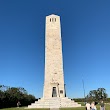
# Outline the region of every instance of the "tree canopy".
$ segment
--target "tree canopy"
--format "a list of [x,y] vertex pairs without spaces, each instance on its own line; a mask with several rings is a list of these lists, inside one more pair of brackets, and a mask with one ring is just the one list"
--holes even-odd
[[86,100],[87,100],[91,101],[89,100],[94,101],[92,100],[97,101],[102,100],[106,100],[108,96],[106,92],[106,89],[104,88],[99,88],[96,90],[91,90],[87,96],[86,95]]
[[35,101],[35,97],[32,95],[27,93],[27,92],[24,88],[20,87],[12,87],[1,85],[0,86],[0,108],[11,107],[15,107],[18,101],[20,101],[21,105],[22,106],[26,106],[30,104]]

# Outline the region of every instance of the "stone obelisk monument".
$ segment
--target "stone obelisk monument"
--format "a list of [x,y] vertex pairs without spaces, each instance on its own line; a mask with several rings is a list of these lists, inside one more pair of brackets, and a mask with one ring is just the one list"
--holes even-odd
[[44,98],[61,97],[65,97],[64,81],[63,70],[63,66],[62,49],[61,34],[60,17],[55,15],[51,15],[46,17],[46,25],[45,42],[45,73],[44,90],[43,96]]
[[65,96],[64,76],[63,66],[63,62],[62,47],[61,32],[60,17],[56,15],[53,14],[46,17],[46,23],[45,40],[45,70],[44,85],[43,98],[42,98],[34,103],[28,106],[28,108],[53,108],[70,107],[77,107],[81,106],[81,105],[77,103]]

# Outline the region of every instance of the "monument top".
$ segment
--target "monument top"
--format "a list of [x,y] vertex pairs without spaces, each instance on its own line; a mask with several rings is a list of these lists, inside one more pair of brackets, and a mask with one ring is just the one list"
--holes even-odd
[[46,16],[48,17],[53,16],[57,16],[60,17],[58,15],[52,14],[50,15]]

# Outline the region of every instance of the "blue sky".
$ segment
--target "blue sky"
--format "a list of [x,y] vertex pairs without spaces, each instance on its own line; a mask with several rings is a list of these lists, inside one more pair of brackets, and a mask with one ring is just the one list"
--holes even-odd
[[38,97],[42,97],[44,78],[44,60],[45,56],[44,55],[45,47],[44,43],[45,39],[45,16],[52,14],[58,14],[61,18],[62,38],[63,48],[64,70],[65,81],[67,96],[71,98],[75,98],[84,97],[83,87],[82,82],[82,78],[84,81],[86,95],[91,90],[97,89],[103,86],[110,97],[110,85],[109,87],[110,81],[110,0],[103,1],[105,0],[70,0],[66,1],[66,0],[61,1],[53,0],[1,0],[0,3],[0,84],[17,87],[24,87],[29,93],[35,95],[37,99]]

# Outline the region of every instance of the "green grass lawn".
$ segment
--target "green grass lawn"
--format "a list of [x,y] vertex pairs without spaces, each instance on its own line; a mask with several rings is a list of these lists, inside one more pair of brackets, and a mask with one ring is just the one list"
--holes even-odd
[[[42,108],[38,109],[39,108],[33,109],[24,109],[24,107],[19,107],[21,108],[10,108],[0,109],[1,110],[50,110],[48,109],[40,109]],[[85,110],[85,107],[78,107],[76,108],[60,108],[60,110]],[[110,105],[106,104],[106,109],[104,110],[110,110]],[[100,110],[100,108],[98,104],[97,106],[97,110]]]
[[35,109],[37,108],[33,109],[24,109],[27,107],[22,107],[18,108],[16,107],[14,108],[8,108],[0,109],[1,110],[50,110],[48,109],[41,109],[43,108]]
[[[85,107],[78,107],[76,108],[62,108],[59,110],[86,110]],[[105,110],[110,110],[110,105],[106,104],[105,107],[106,105]],[[97,106],[97,110],[100,110],[100,106],[98,104]]]

